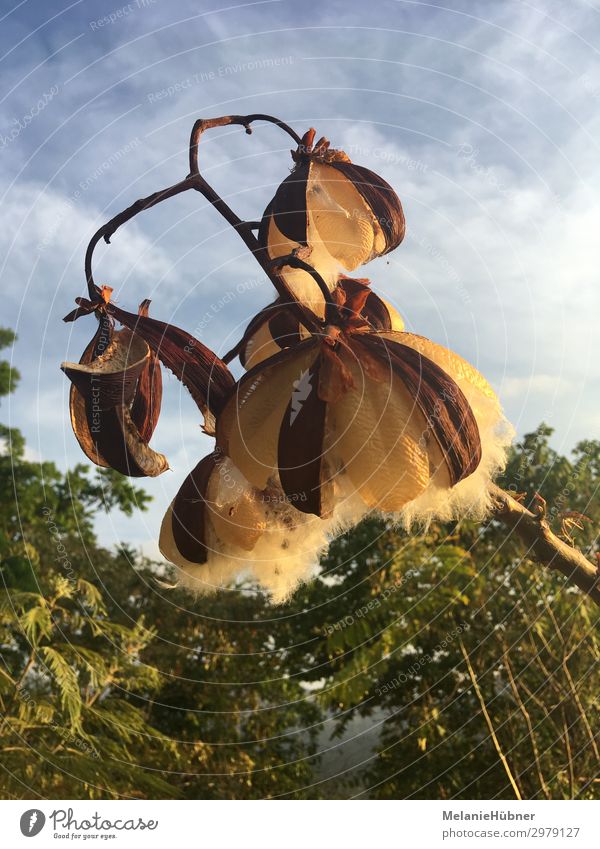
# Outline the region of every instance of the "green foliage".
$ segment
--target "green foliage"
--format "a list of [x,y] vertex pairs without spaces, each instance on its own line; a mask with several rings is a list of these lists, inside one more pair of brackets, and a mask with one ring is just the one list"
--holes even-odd
[[[326,669],[321,695],[322,704],[337,717],[341,732],[356,715],[382,723],[375,757],[352,775],[351,790],[379,798],[515,798],[511,778],[523,798],[596,798],[599,778],[597,673],[600,650],[598,610],[559,575],[525,558],[521,543],[494,520],[485,526],[466,522],[454,527],[432,526],[424,536],[408,536],[380,521],[370,520],[333,544],[323,564],[329,579],[308,589],[303,604],[319,612],[311,628],[320,638],[313,665],[321,677]],[[560,456],[549,447],[550,429],[544,425],[515,446],[502,485],[533,495],[539,488],[547,497],[548,516],[557,532],[572,535],[592,559],[598,549],[594,530],[600,523],[598,496],[600,443],[588,441],[577,446],[571,459]],[[581,528],[564,527],[565,517],[575,511],[588,514]],[[511,777],[504,768],[497,747],[507,759]],[[499,745],[493,742],[486,712]]]
[[[128,627],[105,621],[106,609],[97,588],[83,580],[70,580],[53,572],[42,576],[38,592],[23,592],[7,586],[0,595],[0,640],[3,646],[0,685],[3,718],[2,741],[3,786],[9,795],[27,796],[27,788],[48,796],[85,797],[131,795],[173,794],[168,782],[137,767],[137,745],[151,738],[155,764],[168,764],[167,752],[175,746],[149,725],[141,708],[128,703],[125,693],[150,692],[156,688],[156,679],[140,661],[140,654],[150,638],[140,622]],[[120,721],[127,714],[129,730],[123,735]]]
[[3,428],[0,433],[0,697],[2,733],[0,737],[0,787],[5,797],[91,798],[118,797],[260,798],[298,790],[311,782],[315,732],[299,733],[319,720],[319,709],[305,700],[301,682],[290,679],[284,656],[273,650],[271,627],[272,609],[265,598],[246,587],[199,603],[179,591],[161,591],[157,579],[165,574],[125,545],[114,553],[99,547],[93,523],[100,514],[117,508],[130,515],[145,508],[150,498],[126,479],[101,469],[92,476],[83,464],[63,475],[53,463],[26,461],[21,433]]
[[[20,375],[17,369],[11,366],[9,362],[2,360],[0,362],[0,397],[7,395],[14,391],[20,379]],[[1,350],[13,345],[16,340],[16,336],[12,330],[0,327],[0,350]]]

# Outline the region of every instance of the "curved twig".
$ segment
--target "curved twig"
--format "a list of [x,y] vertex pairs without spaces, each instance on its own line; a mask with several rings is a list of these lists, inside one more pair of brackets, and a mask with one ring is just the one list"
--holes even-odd
[[92,301],[98,300],[97,287],[93,278],[92,259],[95,248],[102,239],[108,244],[111,238],[118,228],[141,212],[187,190],[195,188],[196,179],[192,177],[186,177],[184,180],[162,190],[156,192],[145,198],[140,199],[107,222],[100,228],[96,232],[90,241],[86,250],[85,261],[85,273],[89,296]]
[[240,125],[244,127],[247,134],[252,134],[251,124],[256,121],[265,121],[275,124],[285,131],[299,146],[302,142],[301,137],[286,123],[272,116],[257,113],[244,116],[236,115],[224,116],[217,118],[198,119],[194,124],[191,132],[189,148],[190,175],[199,174],[198,157],[198,147],[201,135],[205,130],[228,125]]
[[85,273],[89,296],[93,303],[99,302],[99,288],[94,281],[92,263],[94,250],[102,238],[108,243],[118,228],[138,214],[178,194],[191,189],[199,191],[238,233],[274,286],[280,296],[296,314],[299,322],[311,332],[322,331],[323,322],[307,307],[299,302],[279,271],[271,266],[271,261],[266,250],[260,243],[253,232],[257,227],[257,221],[244,222],[216,192],[199,172],[197,151],[200,138],[205,129],[236,123],[246,127],[247,132],[251,132],[250,123],[257,120],[269,121],[281,127],[300,145],[301,139],[287,124],[271,116],[257,114],[245,116],[226,116],[214,119],[200,119],[196,121],[192,130],[189,149],[190,173],[184,180],[139,200],[115,216],[95,233],[88,245],[85,257]]
[[492,484],[491,491],[495,507],[493,516],[515,531],[531,550],[535,559],[550,568],[560,571],[568,580],[576,585],[600,607],[600,573],[597,565],[588,560],[579,550],[568,545],[552,532],[544,516],[544,512],[533,513],[498,486]]

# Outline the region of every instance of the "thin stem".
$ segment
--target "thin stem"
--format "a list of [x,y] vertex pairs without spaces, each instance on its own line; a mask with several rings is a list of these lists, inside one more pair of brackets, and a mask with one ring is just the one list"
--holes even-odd
[[296,314],[298,321],[312,333],[322,331],[322,322],[310,309],[298,301],[278,270],[271,267],[271,261],[266,250],[252,232],[257,226],[257,222],[245,222],[237,215],[199,173],[198,164],[198,143],[203,132],[209,128],[231,124],[240,124],[246,127],[246,132],[251,132],[250,123],[256,120],[264,120],[277,124],[293,138],[297,144],[301,143],[300,137],[285,123],[271,116],[257,114],[246,116],[227,116],[215,119],[201,119],[195,122],[190,139],[190,173],[184,180],[139,200],[114,217],[95,233],[88,246],[85,259],[85,272],[89,295],[93,303],[99,303],[99,290],[93,278],[92,259],[95,247],[102,238],[108,243],[118,228],[138,214],[178,194],[191,189],[199,191],[237,232],[271,281],[278,293]]
[[251,123],[258,120],[274,123],[290,135],[297,145],[301,145],[302,139],[296,132],[281,120],[265,114],[252,114],[247,116],[233,115],[210,119],[199,119],[195,122],[190,135],[189,152],[190,179],[197,179],[197,183],[194,187],[203,195],[238,233],[282,298],[295,312],[301,324],[311,332],[319,332],[322,328],[321,322],[311,310],[299,302],[283,277],[273,265],[266,249],[252,232],[260,226],[260,222],[246,222],[239,218],[227,204],[200,174],[198,159],[198,149],[201,136],[206,130],[221,126],[234,125],[244,126],[248,134],[252,133]]
[[273,267],[267,251],[253,234],[252,229],[252,223],[246,222],[239,218],[228,205],[208,183],[202,175],[195,175],[192,179],[196,181],[194,188],[201,193],[236,231],[270,280],[281,298],[287,303],[296,314],[298,321],[312,333],[320,333],[322,329],[322,323],[312,310],[297,300],[294,294],[277,268]]
[[256,121],[265,121],[275,124],[285,131],[299,146],[302,142],[301,137],[288,125],[279,119],[272,116],[257,113],[245,116],[237,115],[224,116],[217,118],[198,119],[194,124],[191,132],[189,148],[190,175],[199,174],[198,155],[198,149],[200,138],[205,130],[228,125],[240,125],[244,127],[248,135],[252,133],[251,124]]
[[118,228],[141,212],[154,206],[178,194],[196,187],[194,178],[186,177],[186,179],[137,201],[129,207],[114,217],[100,228],[94,235],[88,245],[85,257],[85,272],[89,295],[92,301],[98,301],[99,297],[92,270],[92,259],[95,248],[102,238],[108,244],[111,238]]
[[482,694],[478,681],[462,639],[459,639],[460,648],[464,658],[471,681],[481,707],[492,741],[506,773],[517,799],[521,800],[522,797],[515,779],[509,765],[506,757],[503,752]]
[[324,298],[326,306],[326,322],[329,323],[339,318],[339,308],[333,299],[331,292],[322,276],[309,264],[304,261],[294,254],[276,258],[270,261],[271,268],[281,268],[287,266],[293,268],[300,269],[311,275],[317,284]]

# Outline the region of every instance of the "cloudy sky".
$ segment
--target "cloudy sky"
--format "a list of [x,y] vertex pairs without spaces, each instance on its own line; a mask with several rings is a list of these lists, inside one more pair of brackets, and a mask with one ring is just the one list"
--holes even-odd
[[[407,216],[408,236],[398,250],[365,269],[375,288],[396,304],[411,329],[455,349],[478,366],[497,389],[519,435],[545,420],[555,428],[555,447],[568,452],[579,439],[599,436],[600,164],[600,8],[587,1],[487,2],[449,0],[445,5],[404,0],[332,0],[326,4],[271,0],[235,5],[224,2],[83,0],[20,1],[0,19],[0,261],[2,294],[0,324],[16,328],[19,338],[12,355],[24,378],[15,397],[2,403],[0,418],[25,431],[31,457],[51,459],[64,469],[82,459],[67,417],[67,382],[57,366],[64,359],[78,359],[94,328],[93,318],[66,325],[60,320],[84,291],[83,258],[87,241],[98,226],[135,200],[186,176],[188,132],[195,118],[261,111],[278,116],[302,132],[310,126],[387,179],[399,192]],[[114,287],[117,303],[132,310],[144,296],[152,299],[152,315],[189,329],[221,354],[233,345],[250,316],[273,297],[271,286],[237,237],[199,195],[190,192],[142,215],[97,250],[96,280]],[[201,160],[205,175],[243,218],[256,219],[290,168],[289,139],[272,125],[257,126],[251,138],[239,127],[213,131],[202,141]],[[163,511],[191,467],[210,449],[194,405],[172,376],[167,376],[164,409],[152,445],[169,457],[173,471],[143,484],[155,498],[151,512],[126,520],[115,515],[101,523],[104,543],[126,539],[150,552]]]

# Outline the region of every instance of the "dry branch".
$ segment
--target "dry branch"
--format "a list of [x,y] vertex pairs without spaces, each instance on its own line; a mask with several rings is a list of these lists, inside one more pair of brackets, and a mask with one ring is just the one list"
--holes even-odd
[[505,491],[494,485],[491,490],[495,505],[494,517],[516,532],[530,550],[532,558],[552,569],[558,570],[571,582],[575,584],[593,600],[600,607],[600,573],[597,565],[586,558],[582,552],[564,542],[554,534],[545,518],[545,509],[541,508],[536,514],[531,511]]

